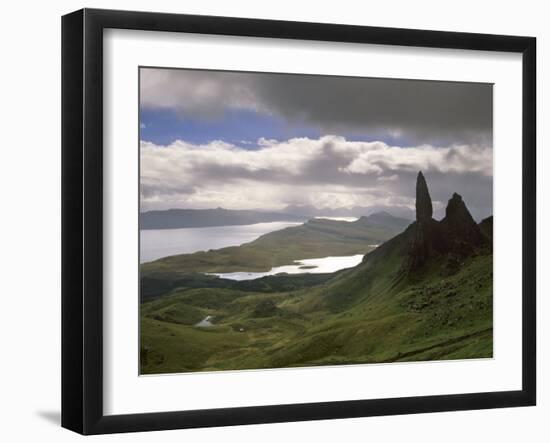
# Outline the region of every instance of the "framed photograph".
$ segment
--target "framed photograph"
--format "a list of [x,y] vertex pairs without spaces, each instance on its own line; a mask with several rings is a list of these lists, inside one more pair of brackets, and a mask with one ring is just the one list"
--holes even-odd
[[536,237],[535,78],[536,42],[534,38],[250,19],[84,9],[62,17],[63,294],[62,299],[62,426],[83,434],[93,434],[523,406],[536,403]]

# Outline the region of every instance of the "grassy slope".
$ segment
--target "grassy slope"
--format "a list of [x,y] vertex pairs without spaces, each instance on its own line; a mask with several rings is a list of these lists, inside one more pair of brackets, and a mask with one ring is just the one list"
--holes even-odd
[[[482,357],[492,357],[492,255],[489,250],[467,259],[457,268],[440,259],[430,263],[422,274],[406,275],[401,273],[406,232],[387,242],[386,246],[371,253],[366,261],[358,267],[340,273],[333,279],[310,288],[287,292],[269,293],[245,292],[240,290],[205,288],[179,290],[170,295],[142,305],[141,321],[142,372],[149,373],[258,368]],[[214,315],[215,328],[202,329],[191,326],[207,315]]]

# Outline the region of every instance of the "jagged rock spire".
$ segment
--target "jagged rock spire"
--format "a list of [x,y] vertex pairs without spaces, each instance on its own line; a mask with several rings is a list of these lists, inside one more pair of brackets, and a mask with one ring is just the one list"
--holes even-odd
[[432,219],[433,211],[431,198],[428,189],[426,181],[421,171],[417,175],[416,190],[416,220],[419,222],[430,220]]
[[463,255],[469,254],[473,248],[480,245],[484,239],[480,228],[474,220],[462,198],[459,194],[454,193],[452,197],[448,202],[446,209],[446,216],[441,222],[442,227],[444,228],[449,245],[453,252]]
[[467,208],[460,194],[453,193],[452,198],[448,202],[446,209],[446,219],[448,220],[452,219],[460,223],[472,225],[476,223],[475,222]]

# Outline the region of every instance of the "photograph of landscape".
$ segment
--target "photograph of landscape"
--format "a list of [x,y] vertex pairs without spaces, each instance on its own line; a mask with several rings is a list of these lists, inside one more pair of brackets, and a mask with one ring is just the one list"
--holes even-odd
[[140,240],[140,371],[141,375],[211,371],[290,368],[360,364],[493,358],[493,84],[479,83],[142,67],[139,72]]

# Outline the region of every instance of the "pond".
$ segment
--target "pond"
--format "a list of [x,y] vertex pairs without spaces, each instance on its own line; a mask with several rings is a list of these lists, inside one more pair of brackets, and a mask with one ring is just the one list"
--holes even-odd
[[297,260],[293,264],[275,267],[266,272],[242,272],[220,273],[214,273],[209,275],[216,275],[222,278],[234,280],[250,280],[272,275],[283,273],[290,274],[313,273],[332,273],[344,269],[354,267],[361,263],[364,255],[362,254],[347,256],[331,256],[320,258],[316,258]]

